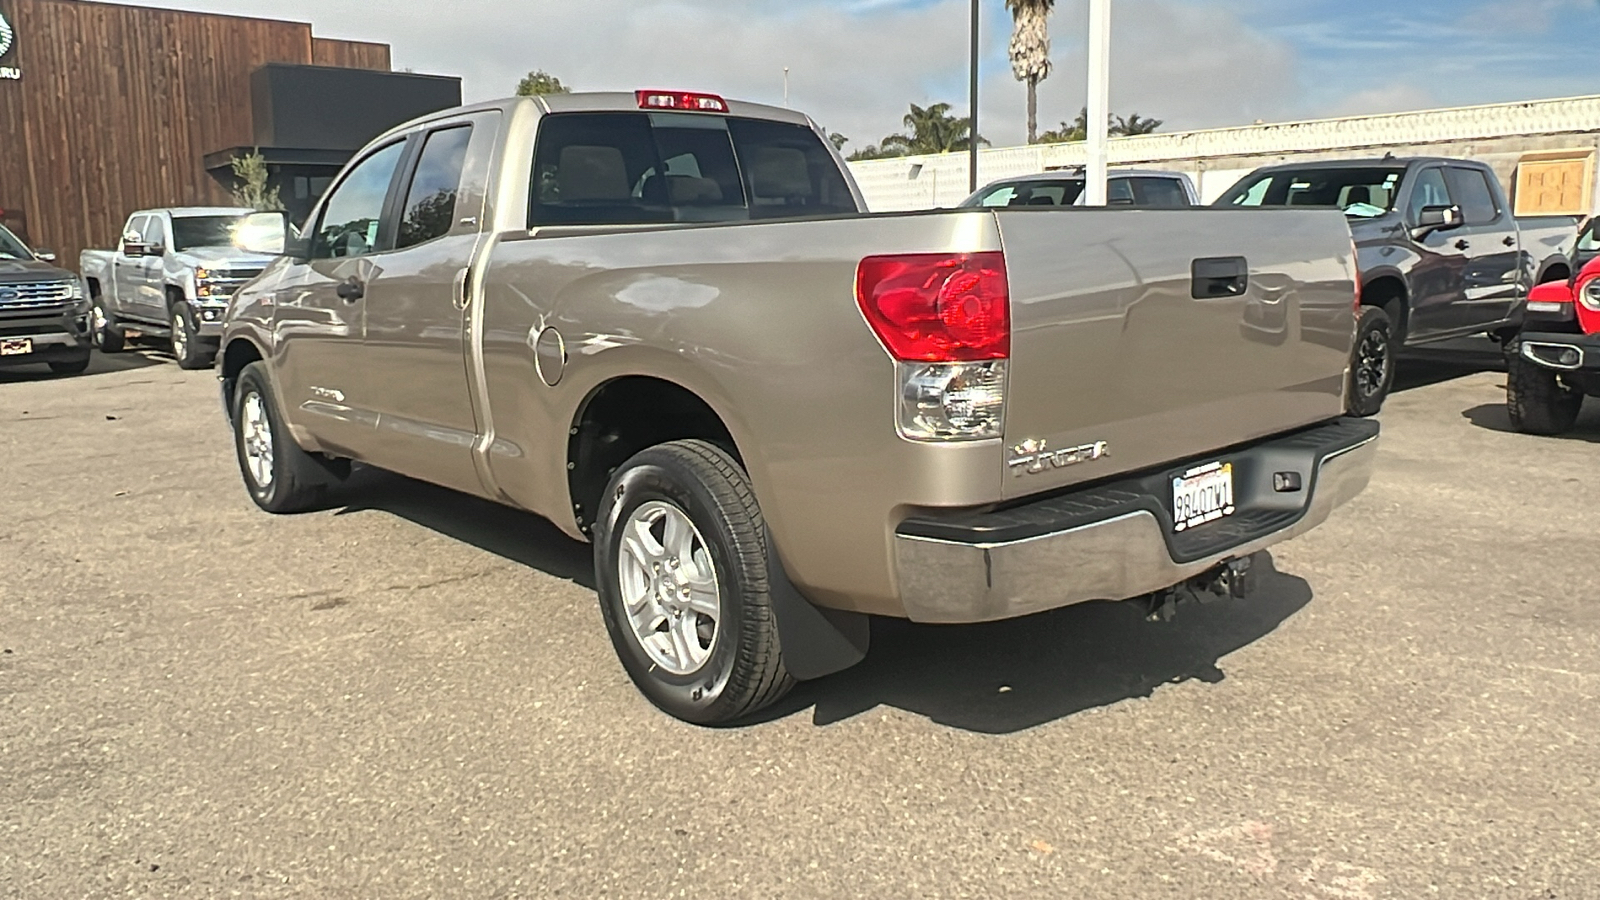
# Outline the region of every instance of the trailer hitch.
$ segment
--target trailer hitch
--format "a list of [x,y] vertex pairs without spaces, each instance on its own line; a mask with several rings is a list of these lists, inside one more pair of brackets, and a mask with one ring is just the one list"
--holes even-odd
[[1146,621],[1171,621],[1180,604],[1193,602],[1210,603],[1226,598],[1243,598],[1254,589],[1255,584],[1250,557],[1225,561],[1201,574],[1172,587],[1149,595]]

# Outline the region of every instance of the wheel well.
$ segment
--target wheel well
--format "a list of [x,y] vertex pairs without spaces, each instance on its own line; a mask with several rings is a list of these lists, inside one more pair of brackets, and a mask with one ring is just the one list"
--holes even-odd
[[613,380],[597,388],[585,401],[569,434],[568,459],[569,487],[577,525],[587,533],[597,519],[602,495],[612,474],[629,458],[648,447],[675,440],[701,439],[721,447],[742,462],[730,431],[711,407],[697,395],[675,383],[643,376],[631,376]]
[[1401,279],[1391,276],[1384,276],[1364,285],[1362,290],[1360,304],[1364,306],[1377,306],[1384,309],[1393,321],[1398,334],[1404,335],[1407,329],[1409,313],[1407,299],[1408,294],[1405,284]]
[[98,278],[89,277],[85,279],[86,286],[91,297],[97,298],[101,296],[101,286]]
[[1554,264],[1544,271],[1539,277],[1537,284],[1543,284],[1553,282],[1565,282],[1570,280],[1571,276],[1571,272],[1567,266],[1560,264]]
[[169,314],[172,310],[174,305],[185,301],[186,297],[182,289],[176,286],[170,285],[166,285],[165,292],[168,303],[168,308]]
[[228,344],[221,358],[220,374],[226,406],[230,413],[233,407],[233,391],[241,372],[246,366],[263,358],[258,348],[249,339],[237,338]]

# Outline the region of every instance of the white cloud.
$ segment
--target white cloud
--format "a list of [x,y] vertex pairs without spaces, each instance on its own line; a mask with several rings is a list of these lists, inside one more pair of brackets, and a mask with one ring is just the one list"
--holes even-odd
[[1366,115],[1426,109],[1441,105],[1428,89],[1412,84],[1401,83],[1356,92],[1335,103],[1327,113],[1329,117]]
[[[950,102],[960,114],[967,108],[968,0],[587,0],[434,0],[391,0],[380,5],[369,0],[136,0],[156,5],[311,21],[318,35],[392,43],[395,65],[432,73],[462,75],[468,101],[508,95],[524,72],[543,67],[579,90],[665,87],[709,90],[748,100],[781,103],[784,66],[790,67],[790,104],[852,139],[853,150],[898,129],[908,103]],[[1241,123],[1279,115],[1296,91],[1294,54],[1287,43],[1251,28],[1232,13],[1194,0],[1141,0],[1116,4],[1112,109],[1166,118],[1168,129]],[[1087,15],[1083,0],[1062,0],[1052,21],[1055,73],[1040,88],[1040,129],[1074,118],[1084,102],[1084,33]],[[997,145],[1020,143],[1024,134],[1025,89],[1011,77],[1005,54],[1010,18],[993,2],[986,19],[982,133]]]

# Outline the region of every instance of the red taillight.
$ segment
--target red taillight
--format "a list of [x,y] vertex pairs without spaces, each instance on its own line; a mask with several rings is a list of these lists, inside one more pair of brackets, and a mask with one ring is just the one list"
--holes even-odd
[[729,108],[725,100],[717,95],[695,92],[641,90],[636,92],[636,97],[639,107],[643,109],[653,109],[727,113]]
[[1009,294],[1003,253],[995,251],[966,254],[915,254],[867,257],[858,266],[856,286],[857,300],[868,322],[893,357],[903,361],[949,362],[1006,359],[1010,349]]

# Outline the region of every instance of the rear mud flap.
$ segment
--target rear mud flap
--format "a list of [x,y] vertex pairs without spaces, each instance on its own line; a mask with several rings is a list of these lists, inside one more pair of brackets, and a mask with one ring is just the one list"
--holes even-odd
[[817,607],[802,596],[790,580],[776,552],[772,536],[768,531],[766,544],[769,588],[785,666],[791,676],[801,681],[818,679],[854,666],[865,658],[870,642],[870,619],[867,615]]

